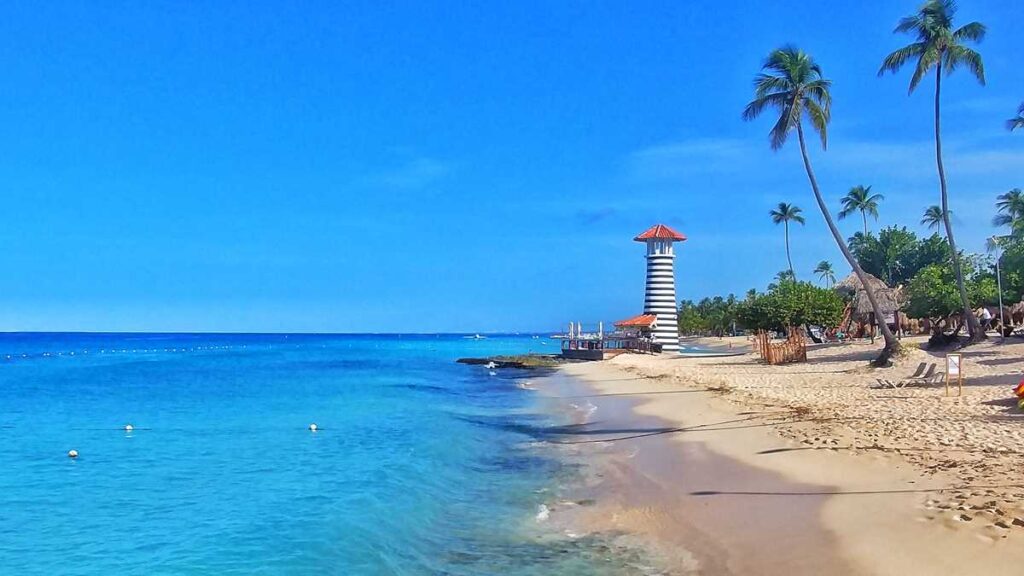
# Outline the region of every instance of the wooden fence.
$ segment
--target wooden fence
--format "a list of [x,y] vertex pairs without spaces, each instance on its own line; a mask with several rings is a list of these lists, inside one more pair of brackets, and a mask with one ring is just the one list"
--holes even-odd
[[771,343],[769,334],[765,331],[759,331],[754,337],[753,347],[768,364],[774,365],[807,361],[806,342],[798,327],[790,327],[787,339],[780,343]]

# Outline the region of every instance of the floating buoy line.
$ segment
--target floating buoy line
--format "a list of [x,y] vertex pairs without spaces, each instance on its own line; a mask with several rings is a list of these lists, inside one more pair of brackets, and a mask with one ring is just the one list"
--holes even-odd
[[[150,431],[154,429],[150,428],[137,428],[129,422],[121,427],[115,429],[107,428],[88,428],[84,429],[74,428],[70,430],[105,431],[115,430],[122,431],[129,433],[136,431]],[[315,423],[311,423],[305,428],[309,431],[315,433],[325,430]],[[71,459],[77,459],[79,455],[78,449],[72,449],[67,452],[67,457]],[[165,431],[179,431],[182,429],[161,429]],[[12,426],[2,426],[1,428],[15,428]]]
[[[136,354],[172,353],[185,353],[215,351],[222,351],[238,349],[247,349],[249,345],[224,345],[218,346],[170,347],[166,348],[111,348],[53,351],[26,353],[8,353],[2,355],[2,360],[8,362],[44,358],[69,357],[93,355]],[[267,350],[273,347],[267,345]]]

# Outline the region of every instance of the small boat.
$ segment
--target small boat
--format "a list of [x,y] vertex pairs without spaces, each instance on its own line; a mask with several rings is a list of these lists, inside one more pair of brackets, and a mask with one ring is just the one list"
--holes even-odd
[[471,336],[464,336],[464,338],[469,339],[479,340],[486,339],[486,336],[483,336],[479,334],[475,334]]

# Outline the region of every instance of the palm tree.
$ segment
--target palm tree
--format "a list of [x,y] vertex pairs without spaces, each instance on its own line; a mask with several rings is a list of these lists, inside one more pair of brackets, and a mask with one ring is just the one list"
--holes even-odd
[[932,205],[927,208],[924,213],[921,222],[922,225],[926,225],[929,230],[938,230],[942,224],[943,220],[942,210],[940,206],[936,205]]
[[1022,103],[1019,108],[1016,117],[1012,118],[1007,121],[1007,128],[1012,131],[1018,128],[1024,128],[1024,103]]
[[[819,208],[834,239],[849,264],[864,287],[876,318],[884,318],[876,297],[863,271],[849,250],[833,220],[822,196],[810,162],[805,141],[802,121],[805,115],[813,130],[820,136],[824,149],[827,144],[827,126],[830,119],[831,96],[830,91],[831,81],[824,79],[821,68],[810,55],[792,46],[787,46],[770,52],[754,82],[755,98],[743,110],[743,118],[748,121],[756,118],[768,108],[775,108],[780,116],[769,133],[771,146],[776,151],[783,146],[790,132],[796,130],[805,170]],[[886,324],[882,321],[879,326],[886,342],[882,352],[875,361],[875,365],[888,365],[889,357],[900,350],[899,343]]]
[[936,74],[934,114],[936,161],[940,184],[942,215],[948,241],[951,249],[953,265],[971,343],[983,340],[985,336],[976,317],[972,313],[964,283],[959,254],[955,242],[949,214],[947,185],[942,157],[940,129],[940,109],[941,79],[944,72],[948,75],[960,67],[966,67],[981,84],[985,83],[983,62],[980,54],[963,44],[967,42],[981,42],[987,29],[980,22],[972,22],[954,30],[952,21],[957,9],[954,0],[928,0],[915,15],[902,18],[893,32],[915,34],[916,41],[889,54],[884,60],[877,75],[882,76],[886,71],[896,72],[911,59],[917,60],[908,91],[913,92],[925,75],[934,67]]
[[831,263],[823,260],[819,262],[813,272],[813,273],[818,275],[819,279],[826,283],[826,288],[830,288],[836,281],[836,279],[833,268]]
[[790,282],[795,282],[796,280],[795,275],[792,270],[782,270],[777,273],[775,277],[775,281],[779,283]]
[[884,196],[880,194],[870,194],[871,186],[858,185],[850,189],[846,196],[841,200],[843,208],[838,214],[838,218],[842,220],[858,211],[862,214],[864,233],[867,237],[868,231],[866,216],[870,213],[877,221],[878,215],[878,202],[884,200]]
[[998,195],[996,205],[998,214],[993,219],[993,226],[1008,226],[1012,229],[1012,234],[1016,235],[1024,229],[1024,193],[1018,187],[1003,194]]
[[790,251],[789,236],[789,222],[792,221],[802,225],[805,224],[805,218],[801,215],[802,209],[797,206],[788,203],[780,202],[776,208],[769,212],[773,223],[778,224],[783,223],[785,230],[785,244],[787,259],[789,266],[789,272],[795,280]]

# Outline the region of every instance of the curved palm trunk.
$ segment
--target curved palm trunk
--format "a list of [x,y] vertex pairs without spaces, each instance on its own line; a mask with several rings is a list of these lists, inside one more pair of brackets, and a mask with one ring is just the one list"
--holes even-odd
[[885,345],[879,357],[872,363],[876,366],[884,366],[889,365],[889,358],[900,350],[900,344],[886,323],[875,296],[868,283],[864,272],[857,261],[849,250],[834,222],[823,199],[810,163],[805,144],[802,123],[798,122],[797,127],[800,149],[807,174],[820,210],[839,248],[864,287],[884,340]]
[[796,279],[795,274],[792,263],[790,251],[789,237],[788,226],[788,220],[784,221],[785,239],[785,244],[788,266],[789,264],[789,270],[794,281]]
[[938,173],[940,182],[942,215],[947,237],[952,254],[952,261],[965,321],[969,335],[968,343],[974,343],[985,339],[986,335],[981,329],[980,324],[971,309],[963,278],[960,257],[955,243],[954,236],[949,216],[947,186],[943,163],[940,130],[940,102],[942,65],[941,59],[937,65],[936,76],[935,102],[934,106],[936,158]]

